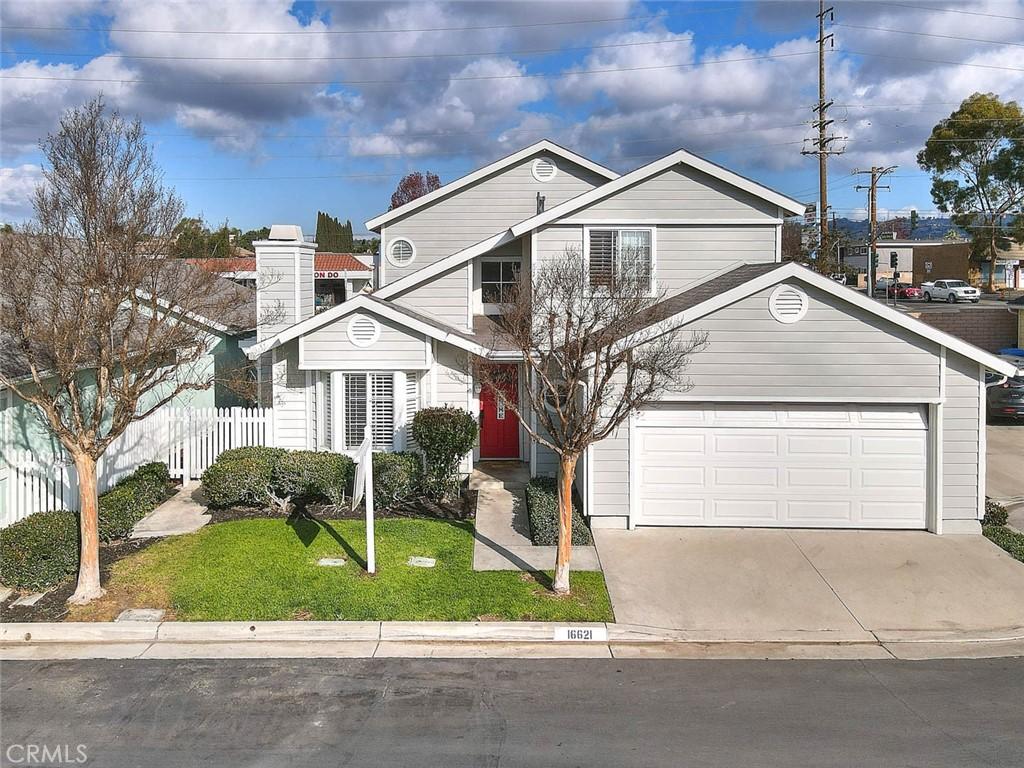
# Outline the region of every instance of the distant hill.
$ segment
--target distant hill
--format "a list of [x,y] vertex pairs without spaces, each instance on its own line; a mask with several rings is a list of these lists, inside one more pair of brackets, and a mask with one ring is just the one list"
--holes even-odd
[[[951,229],[956,230],[962,239],[968,239],[967,231],[954,226],[948,217],[922,217],[910,238],[916,240],[942,240]],[[836,225],[838,230],[855,240],[867,240],[870,232],[869,220],[853,220],[845,218],[836,218]],[[880,235],[893,231],[891,222],[879,222],[878,230]],[[909,221],[902,225],[909,229]]]

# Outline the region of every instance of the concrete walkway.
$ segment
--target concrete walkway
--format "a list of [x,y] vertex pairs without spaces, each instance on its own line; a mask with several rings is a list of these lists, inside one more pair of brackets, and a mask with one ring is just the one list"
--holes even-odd
[[140,521],[135,527],[132,534],[133,539],[150,538],[177,535],[194,532],[207,524],[211,518],[207,511],[199,483],[192,483],[181,488],[178,493],[159,506]]
[[1010,637],[1024,631],[1024,566],[980,535],[940,536],[918,531],[848,531],[686,528],[644,528],[634,531],[599,530],[594,532],[617,622],[752,638],[811,635],[849,642],[912,633],[956,634],[993,631]]
[[[531,543],[524,490],[529,480],[529,469],[521,462],[480,462],[470,478],[469,487],[479,493],[477,507],[474,552],[474,570],[482,571],[505,570],[537,571],[554,569],[556,548],[552,546],[535,546]],[[595,571],[602,569],[594,546],[573,547],[570,567],[576,570]]]

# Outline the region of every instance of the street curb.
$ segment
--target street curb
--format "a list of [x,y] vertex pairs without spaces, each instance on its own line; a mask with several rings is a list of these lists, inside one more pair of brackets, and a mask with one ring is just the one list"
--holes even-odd
[[0,659],[153,658],[369,658],[402,657],[465,658],[641,658],[834,659],[908,659],[1009,657],[1024,656],[1024,627],[970,632],[889,630],[872,632],[826,631],[778,631],[759,636],[747,631],[682,630],[607,623],[492,622],[395,622],[257,621],[251,622],[84,622],[0,624]]

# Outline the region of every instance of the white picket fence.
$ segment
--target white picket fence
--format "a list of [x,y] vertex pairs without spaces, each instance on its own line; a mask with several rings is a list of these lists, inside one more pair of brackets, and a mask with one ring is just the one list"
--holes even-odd
[[[167,464],[172,478],[188,481],[199,478],[224,450],[238,447],[274,445],[272,410],[262,408],[168,408],[154,412],[144,420],[134,423],[108,447],[97,468],[99,492],[103,492],[144,463],[159,461]],[[63,451],[52,454],[0,447],[3,452],[0,466],[0,527],[4,527],[35,512],[50,509],[77,510],[79,502],[77,476],[73,464]]]

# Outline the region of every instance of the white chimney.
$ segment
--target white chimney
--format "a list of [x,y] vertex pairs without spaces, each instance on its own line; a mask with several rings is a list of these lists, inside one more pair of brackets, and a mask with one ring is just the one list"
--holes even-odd
[[314,282],[314,257],[317,243],[305,241],[300,226],[276,224],[271,227],[269,238],[253,243],[256,255],[257,287],[258,339],[267,338],[292,325],[314,315],[315,311]]

